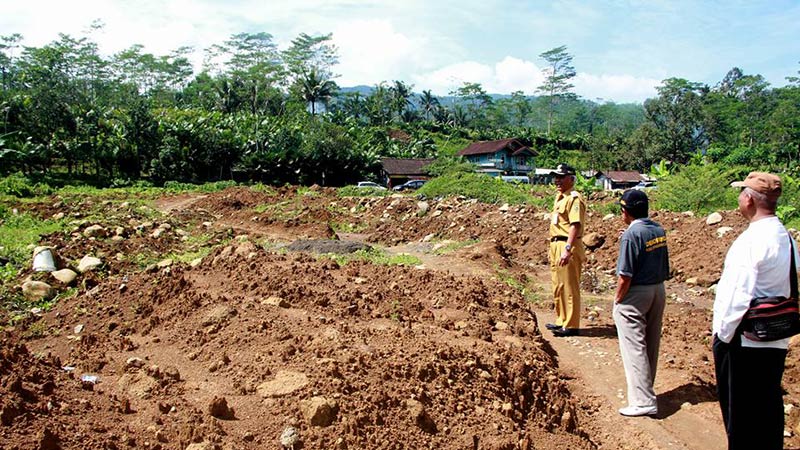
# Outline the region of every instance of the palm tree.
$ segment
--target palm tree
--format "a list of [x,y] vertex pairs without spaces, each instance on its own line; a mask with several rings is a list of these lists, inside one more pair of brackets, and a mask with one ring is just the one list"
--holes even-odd
[[430,90],[423,90],[422,94],[419,97],[419,105],[426,119],[426,120],[430,120],[431,115],[435,113],[440,104],[439,100],[432,94]]
[[410,99],[412,92],[413,84],[412,86],[408,85],[401,81],[394,81],[394,85],[390,87],[392,99],[392,104],[397,114],[398,118],[402,119],[403,112],[408,106],[412,106],[413,104]]
[[308,73],[304,73],[299,80],[300,93],[303,99],[310,104],[312,115],[315,115],[316,105],[319,101],[325,106],[338,89],[336,83],[326,78],[322,75],[318,73],[316,69],[312,69]]

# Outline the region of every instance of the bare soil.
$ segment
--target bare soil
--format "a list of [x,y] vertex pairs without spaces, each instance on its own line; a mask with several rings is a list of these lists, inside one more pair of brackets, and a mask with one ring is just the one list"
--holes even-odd
[[[674,278],[670,281],[657,384],[660,412],[658,418],[622,418],[615,410],[625,404],[625,381],[609,307],[621,220],[591,212],[587,231],[598,233],[603,244],[590,252],[583,276],[585,326],[581,336],[558,340],[540,329],[552,318],[548,289],[546,211],[517,206],[503,207],[455,198],[422,202],[414,197],[338,198],[332,189],[284,187],[263,193],[237,187],[213,194],[166,197],[152,203],[161,215],[124,205],[125,198],[103,203],[68,205],[56,198],[42,204],[21,206],[46,218],[61,212],[77,220],[71,233],[48,236],[41,243],[54,246],[63,266],[72,266],[87,253],[102,258],[103,269],[79,276],[76,295],[62,299],[48,312],[33,311],[0,334],[0,449],[281,449],[281,434],[294,435],[294,448],[472,449],[725,449],[724,435],[716,401],[710,346],[711,286],[718,280],[725,251],[747,224],[735,212],[723,211],[723,222],[709,227],[704,218],[658,211],[653,216],[667,229]],[[792,344],[784,378],[788,448],[799,447],[800,396],[797,346]],[[407,253],[422,261],[416,268],[356,261],[341,265],[318,252],[351,252],[367,244],[392,254]],[[82,230],[94,223],[123,230],[122,238],[86,237]],[[178,261],[181,254],[208,253],[193,265]],[[23,277],[47,279],[42,273],[25,273]],[[719,238],[720,225],[734,229]],[[154,264],[170,256],[173,263]]]

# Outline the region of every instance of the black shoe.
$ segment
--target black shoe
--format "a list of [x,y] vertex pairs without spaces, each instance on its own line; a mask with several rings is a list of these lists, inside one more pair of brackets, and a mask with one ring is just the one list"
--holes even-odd
[[552,323],[546,323],[545,326],[545,328],[552,331],[553,330],[561,329],[563,327]]
[[577,329],[561,328],[554,330],[553,331],[554,336],[559,337],[578,336],[579,334],[579,330]]

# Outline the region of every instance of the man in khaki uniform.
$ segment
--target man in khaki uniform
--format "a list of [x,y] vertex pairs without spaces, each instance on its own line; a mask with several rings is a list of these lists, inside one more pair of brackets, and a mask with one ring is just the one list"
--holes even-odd
[[585,251],[582,241],[586,204],[579,192],[573,190],[575,182],[575,169],[565,164],[559,164],[551,174],[555,177],[554,182],[558,190],[554,203],[550,227],[550,243],[549,256],[556,316],[555,323],[546,324],[546,328],[552,330],[554,335],[560,337],[578,335],[581,311],[580,292],[580,282],[581,266],[585,259]]

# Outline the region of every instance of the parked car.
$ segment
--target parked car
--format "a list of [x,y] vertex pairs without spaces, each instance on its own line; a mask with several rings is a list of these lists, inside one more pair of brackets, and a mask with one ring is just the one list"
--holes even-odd
[[374,182],[368,181],[362,181],[357,183],[357,187],[360,188],[372,188],[376,189],[385,190],[386,188]]
[[415,190],[420,188],[424,184],[426,183],[426,180],[411,180],[403,184],[393,187],[393,191]]
[[631,189],[641,190],[650,189],[657,189],[657,187],[653,181],[641,181],[636,185]]

